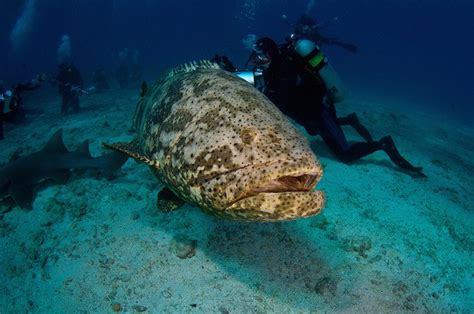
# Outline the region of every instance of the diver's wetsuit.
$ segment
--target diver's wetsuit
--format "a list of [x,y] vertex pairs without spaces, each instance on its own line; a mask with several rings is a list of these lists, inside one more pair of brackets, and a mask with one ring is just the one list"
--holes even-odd
[[56,80],[58,84],[58,91],[62,97],[61,113],[66,114],[71,108],[74,113],[78,113],[80,109],[79,100],[79,93],[78,89],[83,89],[83,82],[82,77],[78,69],[74,65],[67,63],[63,63],[59,65]]
[[[8,96],[4,95],[2,90],[0,96],[0,139],[4,139],[3,130],[3,121],[7,121],[13,123],[20,123],[25,121],[26,111],[23,107],[22,96],[23,91],[29,91],[37,89],[41,86],[41,81],[36,79],[26,83],[19,83],[14,86],[11,96],[9,96],[9,101],[7,105],[6,100]],[[9,108],[5,108],[6,105]]]
[[[424,176],[420,168],[413,166],[400,155],[390,135],[374,142],[368,131],[359,121],[355,112],[343,118],[337,118],[334,104],[327,100],[328,91],[322,79],[315,76],[304,68],[292,55],[288,46],[280,47],[280,54],[273,58],[268,68],[263,71],[265,87],[262,91],[282,111],[297,122],[304,126],[310,135],[320,135],[328,146],[337,156],[342,161],[348,163],[359,159],[381,149],[386,152],[392,161],[400,167],[417,173]],[[340,125],[350,125],[366,140],[349,144]]]

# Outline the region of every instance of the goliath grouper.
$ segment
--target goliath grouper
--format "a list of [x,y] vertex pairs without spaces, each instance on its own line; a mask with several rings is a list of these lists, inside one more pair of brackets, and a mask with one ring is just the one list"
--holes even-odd
[[131,143],[103,144],[107,147],[119,151],[148,164],[156,175],[166,186],[158,195],[158,206],[161,199],[188,201],[210,213],[227,218],[251,221],[271,221],[290,220],[318,214],[324,205],[324,194],[319,191],[313,191],[322,174],[322,168],[309,146],[306,138],[296,130],[289,121],[268,98],[243,79],[219,69],[218,65],[207,61],[200,61],[180,66],[161,77],[152,88],[142,88],[142,96],[137,105],[133,125],[137,135]]

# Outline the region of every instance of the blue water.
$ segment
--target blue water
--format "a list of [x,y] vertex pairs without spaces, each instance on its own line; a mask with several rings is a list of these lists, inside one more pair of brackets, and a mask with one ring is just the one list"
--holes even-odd
[[[472,123],[474,108],[474,63],[472,59],[474,48],[471,31],[474,27],[474,4],[470,1],[458,0],[453,2],[424,0],[416,1],[315,1],[314,6],[308,8],[308,1],[243,1],[143,1],[139,2],[110,0],[84,1],[2,1],[0,25],[0,66],[3,80],[10,82],[28,78],[38,71],[49,73],[55,71],[56,51],[62,34],[70,34],[74,61],[84,73],[92,72],[98,64],[112,70],[118,62],[118,52],[126,47],[139,50],[141,63],[146,66],[147,76],[152,77],[159,71],[169,66],[192,59],[207,58],[218,52],[229,55],[236,64],[242,66],[247,54],[240,40],[247,34],[268,35],[281,40],[292,31],[280,16],[285,13],[291,22],[308,9],[309,13],[320,21],[331,21],[321,32],[357,44],[360,48],[358,55],[352,55],[336,47],[326,47],[326,51],[339,72],[350,85],[368,90],[385,92],[456,117],[466,123]],[[13,35],[15,24],[24,15],[21,30]]]
[[[162,71],[191,60],[208,59],[216,53],[227,55],[241,69],[249,54],[241,40],[249,34],[269,36],[281,43],[292,31],[281,15],[293,23],[304,11],[325,24],[322,33],[359,46],[357,55],[334,46],[323,46],[324,51],[356,100],[340,111],[356,111],[375,137],[391,134],[406,157],[425,169],[429,179],[417,181],[394,167],[383,153],[373,154],[349,166],[338,161],[318,136],[309,139],[326,172],[319,186],[329,199],[322,215],[289,223],[251,224],[225,221],[206,214],[192,206],[164,215],[155,209],[156,193],[161,186],[144,165],[128,162],[112,180],[81,178],[67,184],[43,188],[36,194],[32,211],[0,205],[0,312],[15,313],[21,310],[46,313],[65,312],[96,313],[111,312],[119,302],[123,311],[135,312],[145,305],[150,313],[206,312],[229,313],[298,312],[449,312],[472,313],[474,308],[473,283],[473,236],[474,68],[474,1],[396,0],[231,0],[227,1],[123,0],[0,0],[0,79],[8,86],[34,77],[38,72],[55,75],[58,48],[65,33],[70,37],[72,59],[90,86],[92,72],[102,65],[106,69],[112,90],[80,97],[85,110],[78,115],[59,116],[59,95],[49,85],[26,96],[26,105],[41,106],[42,114],[33,115],[27,124],[6,126],[5,140],[0,143],[0,164],[40,149],[55,129],[63,127],[68,148],[74,148],[89,139],[94,157],[103,153],[100,143],[130,140],[127,131],[138,95],[138,84],[119,90],[114,74],[126,47],[130,63],[135,50],[147,80],[154,80]],[[183,259],[174,252],[191,248],[190,258]]]

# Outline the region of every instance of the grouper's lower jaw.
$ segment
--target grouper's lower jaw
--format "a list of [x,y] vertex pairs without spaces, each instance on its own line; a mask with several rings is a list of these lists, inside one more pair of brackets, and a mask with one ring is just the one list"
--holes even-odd
[[225,214],[231,218],[250,221],[279,221],[292,220],[300,218],[307,217],[319,214],[324,205],[325,201],[324,193],[320,191],[293,191],[291,192],[265,192],[244,198],[234,203],[225,210]]

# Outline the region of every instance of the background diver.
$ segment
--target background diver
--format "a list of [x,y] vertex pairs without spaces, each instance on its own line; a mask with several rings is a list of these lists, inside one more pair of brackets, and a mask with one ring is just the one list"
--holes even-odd
[[25,122],[26,116],[27,113],[33,110],[26,110],[23,105],[23,100],[22,96],[23,92],[35,90],[39,88],[42,84],[45,78],[44,74],[38,74],[35,78],[27,82],[15,84],[11,90],[4,90],[3,84],[0,84],[0,140],[4,139],[3,128],[3,122],[6,121],[12,123],[20,123]]
[[67,62],[64,62],[58,65],[58,71],[56,77],[53,81],[58,84],[58,91],[62,98],[61,110],[61,114],[67,114],[71,110],[75,113],[79,112],[80,108],[79,95],[83,93],[88,93],[84,91],[83,80],[81,75],[78,69],[71,63]]
[[306,14],[302,14],[298,19],[294,25],[294,29],[293,31],[296,36],[309,39],[321,46],[325,44],[330,45],[338,46],[352,53],[356,53],[358,51],[358,47],[354,44],[348,43],[341,41],[337,38],[324,36],[320,31],[321,27],[321,24],[316,23],[315,19]]
[[[271,38],[262,38],[257,41],[249,59],[254,65],[253,83],[284,113],[303,126],[310,135],[320,135],[328,146],[339,159],[346,163],[350,163],[378,151],[384,151],[397,166],[419,176],[426,177],[421,167],[416,167],[403,158],[397,149],[391,136],[386,136],[377,141],[373,140],[367,128],[360,123],[356,113],[352,113],[345,117],[339,119],[336,114],[335,104],[343,99],[340,83],[335,72],[318,46],[312,41],[292,35],[285,44],[278,46]],[[348,125],[352,126],[365,141],[348,143],[341,126]]]

